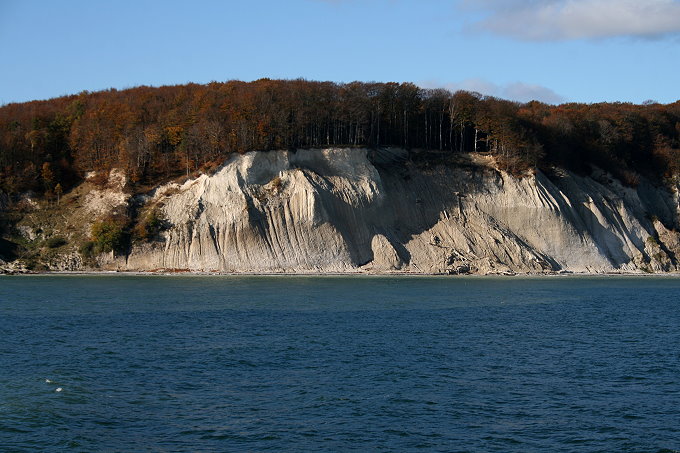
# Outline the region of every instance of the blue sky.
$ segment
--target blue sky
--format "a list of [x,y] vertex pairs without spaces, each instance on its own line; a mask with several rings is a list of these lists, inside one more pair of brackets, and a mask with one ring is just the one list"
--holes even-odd
[[322,0],[162,1],[0,0],[0,104],[47,98],[84,91],[137,86],[268,78],[299,78],[338,81],[410,81],[422,86],[472,90],[522,102],[534,98],[551,103],[617,101],[638,103],[651,99],[667,104],[680,98],[680,0]]

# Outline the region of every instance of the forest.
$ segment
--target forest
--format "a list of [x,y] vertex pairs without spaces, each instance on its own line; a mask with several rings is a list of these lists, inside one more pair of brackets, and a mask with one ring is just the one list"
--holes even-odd
[[664,105],[649,101],[642,105],[615,103],[548,105],[540,102],[518,103],[464,91],[452,92],[441,89],[423,89],[411,83],[346,83],[263,79],[252,82],[232,81],[157,87],[140,87],[79,94],[42,101],[10,104],[0,107],[0,190],[11,196],[30,191],[52,197],[58,196],[80,181],[87,172],[123,168],[133,183],[141,187],[185,174],[215,169],[232,153],[268,150],[346,146],[371,148],[393,146],[415,151],[432,150],[432,154],[474,152],[493,154],[499,167],[519,176],[536,169],[548,171],[556,166],[587,175],[594,165],[608,171],[624,183],[634,187],[642,176],[660,183],[680,173],[680,101]]

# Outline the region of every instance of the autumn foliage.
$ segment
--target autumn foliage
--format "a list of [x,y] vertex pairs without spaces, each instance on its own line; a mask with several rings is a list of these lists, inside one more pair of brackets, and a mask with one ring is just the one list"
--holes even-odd
[[214,168],[232,153],[262,150],[350,146],[382,147],[389,146],[446,152],[483,152],[493,154],[501,167],[518,174],[534,168],[558,166],[587,173],[593,165],[603,168],[631,185],[642,175],[658,180],[680,172],[680,102],[666,105],[655,104],[637,105],[620,103],[547,105],[537,102],[522,104],[462,91],[454,93],[439,89],[423,89],[409,83],[347,83],[263,79],[250,83],[235,81],[197,85],[146,87],[78,94],[49,100],[7,105],[0,108],[0,190],[13,195],[28,190],[44,193],[67,190],[88,172],[122,167],[136,184],[148,184],[186,173]]

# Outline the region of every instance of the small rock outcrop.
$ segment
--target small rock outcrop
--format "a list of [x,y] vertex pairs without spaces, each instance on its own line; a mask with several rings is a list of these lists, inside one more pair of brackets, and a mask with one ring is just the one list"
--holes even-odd
[[382,234],[375,234],[371,241],[371,248],[373,255],[373,259],[365,266],[368,271],[381,272],[397,271],[403,269],[406,264],[401,257],[393,244]]

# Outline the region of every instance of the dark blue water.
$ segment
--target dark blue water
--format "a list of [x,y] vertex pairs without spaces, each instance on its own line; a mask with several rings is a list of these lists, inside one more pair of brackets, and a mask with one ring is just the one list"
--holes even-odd
[[0,278],[0,451],[164,452],[281,451],[488,451],[669,452],[680,449],[680,280],[675,278],[529,278],[205,277],[96,277],[42,276]]

